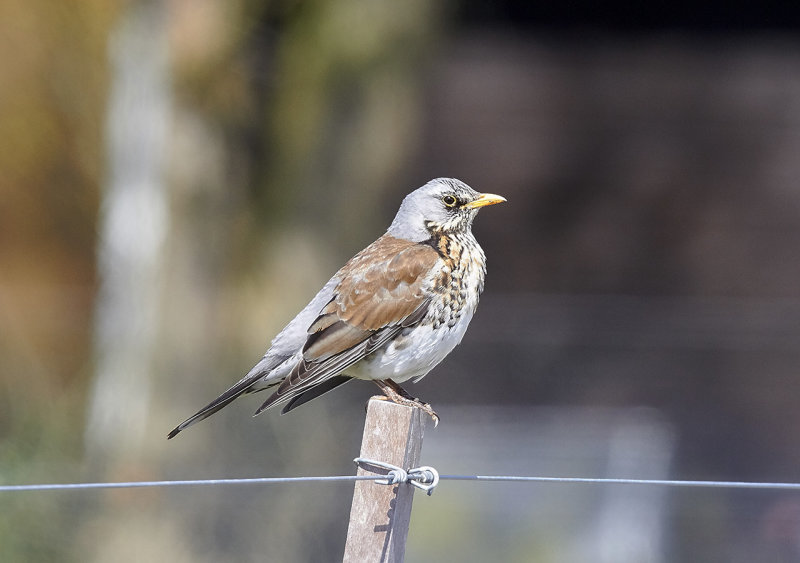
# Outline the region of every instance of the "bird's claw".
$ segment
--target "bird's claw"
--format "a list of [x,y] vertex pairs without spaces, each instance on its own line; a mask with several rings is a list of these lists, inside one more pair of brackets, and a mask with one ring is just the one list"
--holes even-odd
[[415,399],[415,406],[430,416],[434,424],[434,428],[438,427],[440,420],[439,416],[433,409],[430,404],[426,403],[422,403],[419,399]]

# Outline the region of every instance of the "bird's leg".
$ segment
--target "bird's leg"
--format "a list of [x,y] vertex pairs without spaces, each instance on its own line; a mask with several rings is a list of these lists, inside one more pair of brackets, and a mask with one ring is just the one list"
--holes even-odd
[[438,427],[439,417],[430,404],[422,402],[420,399],[413,397],[409,394],[399,385],[390,378],[385,380],[373,380],[381,389],[387,399],[397,404],[418,408],[430,416],[434,423],[434,427]]

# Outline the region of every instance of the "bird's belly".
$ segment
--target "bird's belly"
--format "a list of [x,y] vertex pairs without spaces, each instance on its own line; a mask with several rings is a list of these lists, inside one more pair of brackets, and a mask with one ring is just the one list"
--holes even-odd
[[346,373],[352,377],[360,379],[391,379],[398,383],[412,379],[417,380],[423,377],[449,354],[461,340],[473,315],[473,310],[466,310],[451,327],[445,325],[434,328],[433,324],[422,323],[411,329],[407,329],[392,341],[348,369]]

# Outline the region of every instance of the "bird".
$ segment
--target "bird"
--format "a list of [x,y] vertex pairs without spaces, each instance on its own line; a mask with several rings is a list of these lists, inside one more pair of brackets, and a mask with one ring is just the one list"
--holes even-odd
[[489,193],[479,193],[461,181],[451,178],[436,178],[406,196],[386,233],[349,260],[273,340],[265,355],[245,376],[204,407],[169,432],[169,440],[188,427],[214,414],[242,395],[267,389],[273,391],[256,411],[254,416],[271,407],[283,404],[282,415],[354,379],[375,381],[383,393],[383,398],[399,404],[420,408],[438,425],[439,417],[429,404],[411,396],[399,384],[408,381],[417,382],[446,357],[461,341],[477,307],[486,274],[486,257],[470,229],[480,208],[507,201],[504,197]]

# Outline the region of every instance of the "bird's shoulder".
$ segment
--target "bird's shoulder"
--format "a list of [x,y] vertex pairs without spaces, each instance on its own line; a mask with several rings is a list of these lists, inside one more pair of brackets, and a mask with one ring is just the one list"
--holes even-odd
[[303,352],[308,361],[319,361],[340,353],[368,340],[379,331],[393,327],[410,326],[419,321],[425,314],[430,297],[430,287],[433,282],[432,272],[440,259],[437,251],[430,246],[385,235],[350,260],[335,276],[338,281],[330,299],[310,326]]
[[436,265],[441,259],[439,253],[431,245],[404,240],[387,234],[380,238],[353,258],[341,271],[341,280],[334,293],[334,298],[326,309],[331,313],[335,312],[338,318],[365,330],[375,330],[401,322],[414,312],[428,296]]
[[[334,275],[308,304],[273,340],[266,356],[290,356],[305,347],[307,357],[331,355],[357,343],[381,328],[403,322],[424,303],[426,276],[436,264],[438,253],[430,245],[408,241],[385,234],[353,257]],[[334,332],[338,332],[337,338],[332,338]]]

